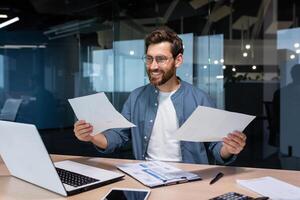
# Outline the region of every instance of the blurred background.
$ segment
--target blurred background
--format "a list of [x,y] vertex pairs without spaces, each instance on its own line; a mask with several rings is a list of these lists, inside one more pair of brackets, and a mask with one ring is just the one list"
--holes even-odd
[[78,141],[73,135],[73,124],[76,119],[67,99],[99,92],[104,92],[119,112],[124,102],[132,90],[149,82],[141,56],[145,53],[144,38],[146,34],[160,26],[167,26],[177,32],[184,41],[184,63],[177,73],[182,79],[209,93],[216,103],[218,108],[258,116],[245,130],[248,137],[246,148],[233,165],[285,169],[300,170],[300,133],[298,125],[300,121],[300,67],[299,63],[300,47],[300,30],[299,26],[300,2],[295,0],[120,0],[9,0],[1,0],[0,5],[0,119],[33,124],[37,126],[49,152],[59,154],[132,158],[131,148],[130,144],[120,151],[110,155],[103,155],[96,151],[93,145]]

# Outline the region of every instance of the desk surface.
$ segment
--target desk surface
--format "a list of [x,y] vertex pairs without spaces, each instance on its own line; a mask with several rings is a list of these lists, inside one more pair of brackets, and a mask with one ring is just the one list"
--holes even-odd
[[[277,170],[250,168],[217,166],[211,165],[200,165],[176,163],[171,163],[176,167],[199,174],[204,180],[156,188],[151,190],[150,200],[166,200],[170,199],[174,200],[179,199],[189,200],[190,199],[208,199],[227,192],[233,191],[242,193],[250,196],[257,197],[258,195],[241,187],[236,184],[236,179],[247,179],[265,176],[271,176],[295,185],[300,186],[300,171]],[[53,200],[64,199],[64,197],[15,178],[11,176],[0,157],[0,199],[11,200],[19,199],[26,200],[38,200],[36,199]],[[98,200],[106,194],[110,188],[115,187],[140,188],[147,188],[135,180],[127,176],[123,180],[89,191],[66,198],[76,200],[82,199]],[[52,157],[54,161],[58,161],[68,159],[75,161],[109,170],[118,171],[115,165],[121,163],[138,162],[131,160],[112,159],[102,158],[93,158],[73,156],[63,156],[53,155]],[[222,179],[210,186],[209,182],[215,174],[221,170],[225,175]]]

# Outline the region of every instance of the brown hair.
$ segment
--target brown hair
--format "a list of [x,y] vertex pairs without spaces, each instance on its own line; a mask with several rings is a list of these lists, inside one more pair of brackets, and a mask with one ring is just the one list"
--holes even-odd
[[148,49],[148,47],[152,44],[158,44],[162,42],[170,42],[171,44],[171,51],[174,58],[180,53],[183,54],[183,50],[184,52],[182,41],[175,32],[170,29],[166,27],[162,27],[160,28],[155,30],[148,35],[147,35],[145,39],[146,53]]

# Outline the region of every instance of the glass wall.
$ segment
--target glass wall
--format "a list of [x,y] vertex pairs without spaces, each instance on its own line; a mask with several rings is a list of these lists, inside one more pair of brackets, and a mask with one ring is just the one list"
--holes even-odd
[[[1,119],[34,124],[38,127],[49,151],[53,153],[99,156],[104,156],[96,151],[93,146],[76,140],[72,131],[76,119],[67,99],[99,92],[104,92],[116,108],[121,112],[123,104],[132,90],[149,83],[142,57],[145,53],[144,36],[159,26],[166,26],[176,31],[184,42],[184,62],[177,72],[180,78],[207,92],[214,100],[217,108],[248,114],[255,115],[256,119],[244,130],[248,138],[246,147],[234,164],[242,166],[293,169],[300,170],[300,133],[297,127],[300,99],[300,75],[299,71],[300,37],[299,21],[300,5],[297,0],[211,0],[117,1],[55,1],[35,1],[1,2],[0,14],[6,14],[8,18],[0,18],[0,24],[16,16],[21,20],[0,29],[0,97]],[[130,146],[121,152],[110,156],[127,158],[132,156]]]

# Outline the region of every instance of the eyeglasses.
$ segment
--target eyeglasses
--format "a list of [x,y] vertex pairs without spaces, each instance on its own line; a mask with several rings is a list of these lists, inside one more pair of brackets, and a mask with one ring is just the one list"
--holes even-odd
[[168,64],[167,63],[168,61],[174,57],[170,57],[164,56],[162,55],[153,57],[148,55],[144,55],[142,58],[145,64],[147,65],[151,65],[153,62],[155,60],[157,64],[162,65]]

